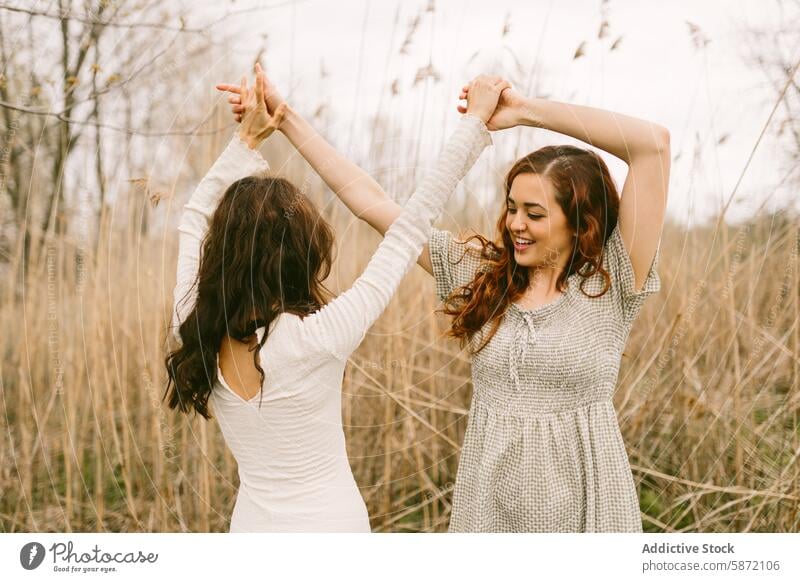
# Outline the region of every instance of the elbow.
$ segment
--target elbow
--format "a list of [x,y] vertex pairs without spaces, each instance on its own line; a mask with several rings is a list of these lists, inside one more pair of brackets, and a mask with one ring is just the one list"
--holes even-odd
[[635,158],[651,158],[656,157],[667,160],[671,160],[670,132],[666,127],[652,123],[646,131],[646,136],[644,132],[639,137],[636,148],[631,148],[629,156],[625,161],[630,165]]
[[665,126],[655,125],[655,131],[656,147],[658,152],[661,154],[670,155],[670,132]]

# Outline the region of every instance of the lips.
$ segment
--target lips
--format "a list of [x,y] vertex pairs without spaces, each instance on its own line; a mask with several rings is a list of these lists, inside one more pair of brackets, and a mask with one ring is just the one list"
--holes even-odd
[[522,252],[532,246],[536,242],[529,239],[525,239],[521,237],[512,237],[513,244],[516,251]]

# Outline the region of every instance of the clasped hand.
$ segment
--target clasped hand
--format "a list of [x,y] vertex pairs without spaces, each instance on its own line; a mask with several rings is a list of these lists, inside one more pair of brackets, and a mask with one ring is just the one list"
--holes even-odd
[[[239,134],[247,141],[260,142],[281,126],[288,106],[283,98],[274,87],[264,73],[259,63],[255,64],[256,82],[254,89],[248,89],[246,76],[239,85],[223,84],[215,85],[218,90],[232,93],[228,98],[235,121],[243,123]],[[488,129],[493,131],[513,127],[521,123],[523,100],[511,87],[510,83],[498,76],[479,75],[462,88],[460,99],[468,101],[466,106],[458,105],[457,109],[460,113],[472,115],[483,120]]]
[[241,124],[239,134],[242,140],[246,142],[253,150],[279,127],[285,115],[286,107],[285,103],[278,104],[270,114],[265,97],[267,93],[267,81],[260,64],[256,64],[255,69],[256,76],[255,85],[252,89],[247,87],[247,76],[243,77],[237,91],[243,112],[240,116]]

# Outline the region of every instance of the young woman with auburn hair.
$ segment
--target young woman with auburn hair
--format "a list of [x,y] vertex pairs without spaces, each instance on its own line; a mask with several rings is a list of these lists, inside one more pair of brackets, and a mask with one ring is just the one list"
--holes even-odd
[[[516,161],[505,178],[504,197],[493,241],[477,234],[460,241],[448,231],[434,229],[418,262],[435,277],[435,290],[452,322],[449,334],[468,346],[472,361],[473,396],[454,489],[449,531],[508,532],[642,532],[638,498],[612,399],[615,391],[621,357],[629,332],[646,298],[661,289],[657,268],[671,162],[667,128],[635,118],[599,109],[526,97],[506,88],[487,127],[493,131],[524,125],[547,129],[587,142],[627,162],[629,170],[620,197],[605,162],[593,151],[569,145],[543,147]],[[320,138],[268,83],[267,106],[288,106],[283,131],[354,214],[385,234],[402,210],[365,172],[352,166],[331,170],[324,158],[302,148]],[[228,98],[237,120],[244,110],[233,86],[222,85],[217,88],[235,93]],[[459,97],[468,99],[472,89],[468,84]]]
[[[376,319],[380,316],[421,250],[445,201],[491,140],[486,125],[507,83],[480,78],[473,83],[468,107],[431,171],[427,174],[390,228],[367,266],[350,289],[328,302],[322,283],[330,269],[333,232],[303,193],[288,181],[265,173],[270,168],[255,148],[285,121],[286,106],[266,109],[264,73],[257,67],[256,91],[246,89],[246,79],[238,89],[248,110],[239,130],[187,202],[178,228],[180,235],[172,335],[177,345],[165,358],[168,380],[165,397],[170,407],[184,413],[195,412],[209,420],[212,408],[224,437],[237,462],[240,484],[230,526],[230,532],[370,531],[368,515],[347,459],[341,412],[341,391],[345,363]],[[333,150],[323,139],[310,145],[323,153]],[[331,160],[345,168],[349,161]]]

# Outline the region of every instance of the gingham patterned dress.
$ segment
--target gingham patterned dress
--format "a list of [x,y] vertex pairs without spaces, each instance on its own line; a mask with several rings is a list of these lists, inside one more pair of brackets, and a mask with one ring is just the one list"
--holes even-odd
[[[581,275],[573,274],[568,281],[568,289],[555,301],[528,311],[512,303],[492,341],[472,360],[473,395],[455,484],[449,532],[642,532],[638,498],[612,399],[615,388],[622,354],[629,331],[646,298],[662,287],[656,269],[660,253],[659,246],[642,289],[634,293],[634,272],[617,224],[605,245],[603,264],[611,278],[611,288],[601,298],[591,299],[579,290]],[[437,294],[440,300],[471,280],[483,263],[476,248],[458,243],[448,231],[434,229],[429,241]],[[584,289],[593,296],[603,289],[602,275],[596,274],[585,281]],[[472,347],[478,346],[489,325],[472,339]]]

